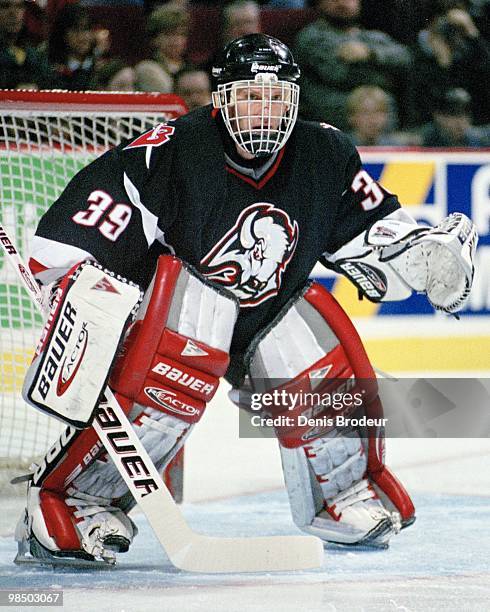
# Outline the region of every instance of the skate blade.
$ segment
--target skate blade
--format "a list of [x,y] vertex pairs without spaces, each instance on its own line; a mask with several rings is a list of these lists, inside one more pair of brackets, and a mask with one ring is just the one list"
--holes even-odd
[[412,525],[416,520],[416,516],[413,516],[408,519],[404,520],[401,524],[401,528],[402,530]]
[[332,547],[333,549],[344,550],[350,549],[351,550],[362,551],[385,550],[389,548],[389,541],[382,540],[387,536],[396,534],[392,527],[391,521],[387,519],[379,524],[360,541],[353,543],[327,542],[328,548]]
[[379,551],[386,550],[390,547],[388,543],[374,542],[345,543],[330,542],[330,541],[325,543],[325,548],[330,551],[340,550],[339,551],[365,551]]
[[115,563],[109,563],[104,561],[94,560],[93,561],[81,559],[69,558],[58,558],[54,557],[50,559],[46,558],[37,558],[18,553],[14,559],[14,563],[20,566],[24,565],[50,567],[60,569],[66,568],[81,569],[111,570],[115,568]]

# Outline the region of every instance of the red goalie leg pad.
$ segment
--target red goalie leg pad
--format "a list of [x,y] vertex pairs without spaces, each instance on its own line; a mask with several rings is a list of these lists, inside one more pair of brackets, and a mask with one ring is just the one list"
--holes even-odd
[[377,380],[375,374],[361,340],[354,326],[349,318],[337,301],[323,286],[318,283],[313,283],[304,296],[307,301],[319,312],[328,324],[339,340],[353,369],[356,378]]
[[[367,472],[372,480],[390,500],[396,508],[404,521],[410,520],[415,515],[415,509],[408,493],[400,482],[384,463],[384,428],[368,427],[368,457]],[[383,408],[380,398],[376,397],[373,401],[368,403],[365,408],[368,418],[378,419],[383,417]]]
[[[293,407],[276,403],[269,408],[269,414],[276,419],[275,431],[282,446],[289,448],[296,448],[325,435],[336,427],[335,421],[336,415],[342,415],[346,418],[358,409],[368,391],[357,384],[353,377],[353,372],[342,347],[338,345],[330,352],[294,379],[274,390],[277,398],[284,390],[286,398],[303,398],[304,401],[296,403]],[[319,373],[328,372],[328,377],[316,378],[314,373]]]
[[[193,415],[202,414],[203,402],[209,402],[216,392],[220,377],[226,372],[229,362],[229,354],[217,347],[223,346],[222,338],[214,336],[215,322],[222,322],[221,316],[229,316],[233,309],[225,308],[221,302],[227,302],[232,299],[222,296],[196,273],[192,272],[178,259],[168,256],[163,256],[158,259],[157,271],[151,285],[151,296],[144,296],[148,303],[144,317],[134,325],[125,343],[123,353],[112,373],[110,381],[111,388],[124,396],[153,407],[158,407],[159,399],[157,390],[176,396],[176,401],[194,407]],[[209,304],[210,312],[208,327],[202,324],[200,310],[202,294],[203,305]],[[199,340],[212,337],[216,347]],[[184,335],[182,330],[195,333],[197,338]],[[169,409],[169,404],[166,400],[159,408]],[[149,404],[147,397],[151,395]]]
[[[372,380],[371,391],[376,390],[376,394],[371,394],[364,404],[365,413],[368,418],[379,419],[383,417],[383,409],[381,401],[377,393],[377,386],[375,374],[361,340],[354,326],[345,312],[332,295],[322,286],[314,282],[305,294],[305,298],[316,308],[327,322],[339,340],[352,367],[356,378],[363,379],[363,384]],[[414,517],[415,510],[412,502],[404,487],[384,464],[384,429],[368,426],[368,460],[367,473],[372,480],[387,497],[398,510],[403,520],[407,521]]]
[[39,496],[41,509],[47,530],[49,534],[55,541],[60,550],[68,551],[71,550],[78,550],[80,547],[80,541],[74,524],[75,520],[73,515],[74,507],[73,509],[66,505],[62,496],[51,491],[41,490]]

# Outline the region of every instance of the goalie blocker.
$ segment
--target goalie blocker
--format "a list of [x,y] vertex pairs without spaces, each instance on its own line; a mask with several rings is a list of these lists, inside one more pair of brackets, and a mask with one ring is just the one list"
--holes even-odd
[[[384,429],[374,426],[337,428],[327,422],[341,414],[347,419],[353,415],[352,402],[332,408],[328,402],[312,403],[310,398],[337,396],[337,402],[356,395],[362,398],[362,412],[366,418],[379,420],[383,415],[374,372],[356,330],[338,303],[320,284],[313,283],[288,303],[268,328],[254,339],[246,357],[248,376],[246,388],[231,391],[231,400],[250,409],[250,393],[268,393],[282,400],[269,408],[267,415],[275,419],[277,436],[280,444],[284,475],[294,521],[302,530],[329,542],[352,545],[386,546],[391,536],[414,521],[414,507],[406,491],[384,463]],[[300,399],[291,402],[289,407],[283,401],[285,397]]]
[[73,267],[62,280],[53,297],[51,310],[34,357],[23,384],[23,398],[31,405],[74,426],[83,428],[89,424],[107,381],[120,341],[135,315],[143,295],[136,285],[102,268],[94,262],[86,261]]
[[[156,273],[149,287],[111,375],[109,384],[158,470],[162,470],[178,451],[217,390],[219,379],[226,371],[229,361],[228,352],[238,311],[237,301],[225,290],[216,289],[192,269],[176,258],[162,255],[158,261]],[[113,562],[116,552],[126,552],[136,532],[135,526],[126,514],[134,503],[117,469],[107,456],[92,427],[79,431],[70,426],[48,452],[34,473],[29,487],[27,506],[18,526],[16,534],[20,550],[29,550],[33,557],[44,560],[62,557]],[[73,284],[61,283],[59,304],[66,304],[66,290],[73,297],[80,275],[71,273]],[[51,329],[64,329],[63,308],[57,308],[50,323]],[[57,335],[49,332],[42,348],[44,352],[52,350],[50,342],[56,342]],[[133,461],[127,468],[143,477],[142,466]],[[88,379],[76,386],[82,395]],[[98,330],[103,335],[108,324],[106,319]],[[119,449],[121,442],[114,438],[114,443]],[[70,414],[70,406],[65,406],[65,413]]]

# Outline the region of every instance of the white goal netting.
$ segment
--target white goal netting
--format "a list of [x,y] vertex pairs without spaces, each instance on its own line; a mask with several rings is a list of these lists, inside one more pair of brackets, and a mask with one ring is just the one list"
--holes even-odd
[[[30,240],[41,216],[59,195],[71,177],[88,162],[125,139],[185,112],[185,107],[179,97],[162,94],[139,94],[0,91],[0,221],[22,255],[27,259]],[[40,333],[41,319],[29,297],[21,287],[16,275],[0,250],[0,488],[4,490],[11,477],[26,468],[48,449],[64,426],[25,405],[20,395],[23,377]]]

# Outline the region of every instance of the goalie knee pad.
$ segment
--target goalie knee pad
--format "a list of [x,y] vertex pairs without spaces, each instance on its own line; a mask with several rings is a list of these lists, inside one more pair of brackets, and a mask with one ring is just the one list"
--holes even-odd
[[238,312],[238,302],[228,291],[214,287],[199,274],[174,257],[162,256],[158,261],[156,274],[148,290],[137,320],[126,342],[123,357],[116,366],[110,380],[110,385],[117,393],[138,403],[160,410],[177,417],[188,423],[196,423],[201,417],[206,405],[213,398],[218,386],[220,377],[226,372],[229,362],[229,349]]
[[[391,535],[412,521],[414,512],[409,496],[384,465],[382,454],[383,430],[378,427],[349,427],[349,419],[352,415],[379,419],[382,415],[374,372],[355,328],[333,297],[320,285],[313,283],[289,303],[270,326],[254,340],[246,356],[246,363],[252,391],[271,394],[272,390],[285,393],[289,404],[273,404],[267,411],[269,417],[288,416],[289,420],[279,421],[276,431],[280,443],[285,480],[291,504],[293,518],[300,528],[325,540],[345,544],[385,544]],[[342,428],[337,427],[340,416],[345,424]]]

